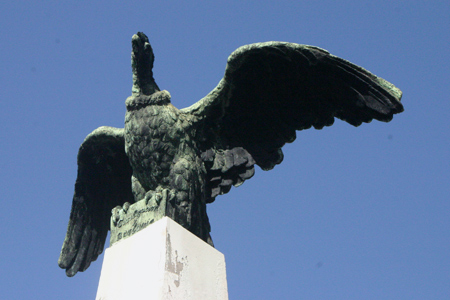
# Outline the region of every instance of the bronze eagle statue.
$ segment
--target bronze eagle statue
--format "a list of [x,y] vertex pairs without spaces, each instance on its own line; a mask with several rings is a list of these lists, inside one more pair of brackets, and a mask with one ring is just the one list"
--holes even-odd
[[366,70],[317,47],[283,42],[257,43],[240,47],[229,56],[223,79],[207,96],[188,108],[178,109],[172,105],[170,93],[159,89],[153,77],[153,51],[146,35],[140,32],[132,37],[132,61],[133,81],[132,94],[126,101],[125,128],[100,127],[87,136],[77,153],[78,172],[69,223],[58,264],[70,277],[85,269],[102,253],[110,223],[112,209],[124,209],[132,203],[142,201],[154,206],[163,205],[164,214],[171,218],[206,242],[213,245],[210,235],[210,225],[206,211],[206,204],[213,202],[217,196],[229,192],[232,186],[238,186],[254,175],[255,164],[264,170],[270,170],[283,161],[282,145],[295,141],[297,131],[312,127],[319,129],[333,124],[335,117],[357,126],[375,119],[389,123],[394,114],[404,111],[400,100],[403,93],[392,84]]

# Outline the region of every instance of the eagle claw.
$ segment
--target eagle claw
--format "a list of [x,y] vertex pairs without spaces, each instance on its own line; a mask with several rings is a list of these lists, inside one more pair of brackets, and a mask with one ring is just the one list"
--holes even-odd
[[158,207],[162,201],[163,202],[171,201],[176,198],[176,191],[172,189],[168,189],[159,187],[154,191],[148,191],[145,195],[144,200],[146,204],[147,205],[153,207]]
[[124,206],[116,206],[116,207],[112,209],[111,214],[112,212],[112,218],[114,225],[116,225],[117,226],[120,221],[123,220],[129,209],[129,207],[132,205],[128,202],[126,202],[122,205]]

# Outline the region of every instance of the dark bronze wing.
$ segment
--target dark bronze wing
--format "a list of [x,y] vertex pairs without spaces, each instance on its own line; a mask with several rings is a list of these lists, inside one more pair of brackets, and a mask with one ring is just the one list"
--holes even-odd
[[366,70],[317,47],[280,42],[269,42],[242,46],[230,55],[224,77],[215,89],[194,105],[181,111],[193,116],[195,126],[204,129],[199,131],[203,138],[203,149],[225,150],[242,147],[263,170],[270,170],[283,159],[282,146],[286,143],[293,142],[296,137],[296,131],[314,127],[318,129],[332,125],[336,117],[356,126],[374,119],[387,122],[391,120],[394,114],[402,112],[404,108],[400,102],[402,92],[392,84],[374,75]]
[[77,272],[86,270],[92,261],[96,260],[98,255],[102,253],[108,231],[110,227],[111,210],[117,205],[121,205],[125,202],[134,202],[131,187],[131,181],[132,171],[127,157],[125,153],[123,129],[108,127],[100,127],[88,135],[80,147],[77,160],[78,164],[78,174],[75,185],[75,189],[67,232],[62,248],[58,263],[60,267],[66,269],[67,276],[74,276]]

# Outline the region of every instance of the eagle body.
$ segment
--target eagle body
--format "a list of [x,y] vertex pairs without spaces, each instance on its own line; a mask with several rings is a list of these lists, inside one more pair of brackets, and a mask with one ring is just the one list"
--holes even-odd
[[127,111],[125,117],[125,151],[130,160],[130,163],[133,169],[133,174],[139,181],[145,190],[155,190],[157,186],[169,187],[169,171],[179,147],[183,142],[185,133],[179,123],[177,109],[168,103],[150,103],[155,97],[146,97],[147,103],[137,103],[140,98],[131,97],[126,100]]
[[111,220],[115,220],[117,211],[126,211],[131,202],[144,201],[151,209],[171,218],[206,242],[213,245],[210,235],[210,225],[206,211],[206,205],[215,201],[216,197],[229,192],[232,186],[238,187],[255,174],[255,164],[267,172],[283,161],[282,146],[295,140],[297,132],[313,127],[317,129],[332,125],[336,118],[355,126],[375,120],[389,122],[395,114],[404,111],[401,102],[402,92],[392,84],[362,68],[317,47],[284,42],[265,42],[240,47],[229,56],[223,77],[212,91],[190,107],[178,109],[172,105],[169,92],[159,89],[153,77],[154,54],[146,35],[140,32],[132,37],[132,64],[133,80],[132,95],[126,99],[125,128],[101,127],[89,134],[81,145],[77,157],[78,171],[68,227],[58,263],[70,277],[86,269],[102,253]]
[[125,147],[125,152],[129,159],[133,171],[132,188],[134,196],[136,202],[144,199],[148,201],[157,201],[152,198],[167,197],[166,206],[166,214],[181,225],[212,245],[209,222],[206,213],[206,191],[205,187],[206,171],[195,138],[190,136],[188,115],[180,114],[179,110],[170,103],[170,94],[166,91],[158,91],[149,96],[131,96],[126,100],[127,112],[125,118],[125,129],[124,133]]

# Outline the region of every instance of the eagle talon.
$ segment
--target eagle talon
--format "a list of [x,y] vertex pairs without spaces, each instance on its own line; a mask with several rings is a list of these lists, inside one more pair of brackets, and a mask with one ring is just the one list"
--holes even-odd
[[120,206],[115,206],[117,207],[113,208],[111,212],[112,216],[112,220],[114,225],[117,226],[120,220],[121,220],[121,216],[120,212],[122,209],[122,207]]
[[145,196],[144,200],[147,206],[154,207],[155,207],[159,206],[161,202],[173,202],[176,197],[176,191],[172,189],[168,189],[160,187],[156,187],[155,191],[148,191]]
[[123,220],[129,209],[131,205],[129,202],[126,202],[122,205],[124,206],[117,206],[114,208],[113,208],[111,212],[113,224],[116,226],[118,225],[121,220]]
[[169,197],[168,200],[169,202],[174,200],[175,198],[176,200],[176,191],[172,189],[173,190],[170,190],[168,197]]
[[122,210],[126,213],[128,212],[129,208],[131,205],[129,202],[125,202],[122,207]]
[[162,192],[161,194],[161,190],[159,187],[154,191],[148,191],[145,196],[144,199],[145,202],[147,206],[154,207],[160,206],[159,205],[163,197]]
[[160,193],[156,193],[158,194],[155,194],[154,199],[157,205],[159,205],[162,199],[163,199],[163,195],[160,194]]
[[149,203],[152,199],[154,195],[154,191],[148,191],[145,195],[145,196],[143,200],[144,200],[146,205],[149,205]]

